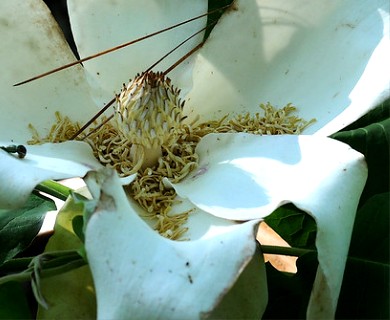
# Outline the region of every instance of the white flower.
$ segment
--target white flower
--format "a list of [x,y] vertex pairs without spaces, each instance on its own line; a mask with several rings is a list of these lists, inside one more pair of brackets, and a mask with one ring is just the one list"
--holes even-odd
[[[192,58],[169,74],[176,86],[180,87],[187,101],[185,110],[190,119],[200,115],[202,119],[219,118],[228,113],[257,112],[259,103],[269,101],[278,106],[291,102],[299,107],[299,115],[306,119],[316,118],[317,122],[304,132],[313,136],[256,136],[245,134],[210,134],[198,144],[199,169],[181,182],[172,185],[188,206],[195,205],[198,211],[189,220],[191,241],[184,243],[172,242],[153,234],[137,216],[122,213],[140,210],[124,200],[116,179],[105,171],[88,176],[89,185],[94,195],[105,195],[111,202],[101,201],[86,230],[86,246],[97,292],[99,318],[118,317],[132,311],[140,317],[181,317],[190,307],[193,317],[209,312],[219,300],[219,296],[229,288],[254,254],[253,225],[283,203],[291,202],[314,217],[318,226],[317,241],[319,266],[307,317],[330,317],[334,315],[357,204],[367,175],[362,156],[347,146],[325,137],[360,117],[389,95],[389,4],[384,0],[376,0],[290,1],[240,0],[221,19],[204,46]],[[110,100],[124,82],[146,68],[187,36],[201,28],[206,20],[201,20],[118,52],[84,63],[88,85],[81,67],[73,68],[20,87],[11,87],[14,83],[66,63],[74,59],[39,0],[5,0],[0,5],[2,32],[0,54],[2,69],[0,79],[2,116],[0,120],[0,145],[25,144],[30,137],[27,124],[32,123],[41,131],[50,128],[54,111],[59,110],[73,119],[86,122],[103,103]],[[203,13],[207,10],[207,1],[84,1],[69,1],[71,23],[80,55],[85,56]],[[65,144],[28,147],[26,159],[18,159],[0,149],[0,207],[10,207],[22,202],[36,185],[43,180],[80,176],[100,167],[85,144],[69,141]],[[157,290],[144,273],[157,267],[166,277]],[[221,257],[228,266],[213,268],[218,240],[226,243]],[[166,59],[158,68],[165,70],[178,56]],[[200,38],[194,38],[177,56],[199,43]],[[267,299],[261,284],[258,289],[263,303]],[[251,221],[237,225],[229,220]],[[121,304],[125,297],[134,303]],[[210,266],[203,271],[202,261]],[[157,309],[149,309],[152,302]],[[107,276],[111,271],[115,278]]]

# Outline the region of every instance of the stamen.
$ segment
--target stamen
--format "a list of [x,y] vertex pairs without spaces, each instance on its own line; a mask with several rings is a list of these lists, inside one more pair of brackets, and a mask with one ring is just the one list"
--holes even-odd
[[[239,132],[245,132],[255,134],[298,134],[314,120],[304,121],[294,115],[295,107],[289,104],[278,110],[268,103],[260,105],[264,115],[257,113],[253,115],[248,113],[229,119],[227,115],[220,119],[201,123],[181,124],[175,131],[175,141],[168,145],[164,145],[158,150],[162,153],[155,164],[143,168],[147,155],[144,148],[122,137],[117,126],[103,117],[97,125],[99,130],[91,129],[83,139],[92,147],[95,156],[103,165],[115,169],[122,178],[138,172],[136,179],[126,189],[127,193],[145,210],[145,217],[155,222],[155,228],[160,234],[172,239],[182,239],[186,231],[183,226],[191,212],[185,212],[178,215],[169,214],[172,205],[177,202],[174,189],[166,188],[163,182],[164,176],[174,183],[178,183],[197,168],[199,157],[194,151],[201,138],[210,133]],[[58,114],[56,114],[57,124],[52,126],[51,130],[46,138],[41,139],[36,131],[30,126],[34,133],[34,143],[41,142],[59,142],[67,140],[68,132],[74,133],[80,126],[76,123],[72,123],[67,117],[63,118]],[[166,116],[159,113],[159,122]],[[158,138],[158,134],[153,134],[153,138]],[[139,128],[135,125],[131,130]],[[143,77],[153,77],[148,74]],[[153,125],[149,122],[149,129]],[[152,144],[151,139],[148,143]]]
[[[97,131],[112,119],[114,118],[114,115],[111,115],[103,121],[98,126],[93,128],[89,133],[79,140],[84,140]],[[74,140],[79,134],[77,133],[73,139],[73,136],[71,140]],[[96,120],[95,118],[94,120]]]
[[[197,168],[199,159],[195,149],[200,140],[209,133],[244,132],[255,134],[298,134],[313,121],[305,121],[293,115],[295,107],[289,104],[278,110],[268,103],[260,106],[263,112],[254,114],[247,113],[230,118],[226,115],[217,121],[210,121],[198,124],[196,119],[190,123],[182,123],[185,118],[182,113],[185,103],[179,99],[180,90],[174,87],[166,75],[203,45],[202,42],[163,72],[154,72],[150,70],[179,47],[204,29],[204,28],[183,41],[144,72],[138,75],[126,85],[124,84],[121,92],[80,129],[80,125],[56,113],[56,123],[51,129],[47,137],[42,139],[32,125],[29,126],[33,133],[32,143],[49,142],[60,142],[72,139],[84,140],[91,146],[95,156],[103,165],[115,169],[120,177],[125,177],[137,173],[136,179],[125,188],[128,194],[144,209],[145,217],[151,220],[156,230],[162,235],[171,239],[181,239],[187,230],[184,225],[192,211],[175,214],[170,213],[173,205],[178,202],[174,189],[165,186],[163,179],[167,178],[177,184]],[[117,103],[115,115],[99,117],[115,102]],[[83,138],[78,135],[87,130]],[[92,123],[96,128],[88,129]]]
[[75,139],[87,128],[97,119],[116,101],[116,97],[111,100],[95,115],[85,124],[70,138],[70,140],[74,140]]

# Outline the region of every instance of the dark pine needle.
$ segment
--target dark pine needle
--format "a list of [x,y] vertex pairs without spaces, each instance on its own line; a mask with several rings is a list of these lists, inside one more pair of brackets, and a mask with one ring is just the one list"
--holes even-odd
[[[219,8],[197,16],[166,28],[128,42],[106,50],[100,52],[81,59],[77,60],[73,62],[54,69],[33,77],[15,84],[12,86],[19,86],[39,79],[49,75],[63,70],[73,66],[103,55],[113,52],[146,39],[154,36],[168,31],[206,16],[225,8]],[[230,6],[229,4],[226,8]]]

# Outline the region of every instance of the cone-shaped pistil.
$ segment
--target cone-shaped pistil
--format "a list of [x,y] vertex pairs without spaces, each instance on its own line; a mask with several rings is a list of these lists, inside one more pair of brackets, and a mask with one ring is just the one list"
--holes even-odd
[[168,147],[176,142],[181,123],[183,117],[182,112],[184,104],[179,97],[179,90],[172,86],[170,79],[166,77],[163,73],[155,73],[150,71],[137,76],[126,85],[124,85],[121,92],[117,97],[117,112],[116,119],[118,130],[132,145],[132,152],[133,162],[141,161],[140,158],[143,154],[143,168],[153,166],[161,155],[163,145]]

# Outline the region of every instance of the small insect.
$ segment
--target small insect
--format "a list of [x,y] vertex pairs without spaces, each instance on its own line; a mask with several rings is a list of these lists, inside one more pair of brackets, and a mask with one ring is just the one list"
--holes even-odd
[[1,149],[9,153],[17,153],[19,158],[22,159],[26,156],[27,152],[27,150],[25,146],[21,145],[10,145],[8,146],[0,146],[0,150]]

